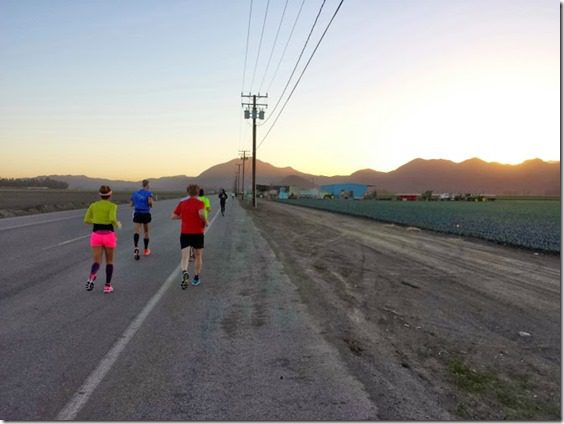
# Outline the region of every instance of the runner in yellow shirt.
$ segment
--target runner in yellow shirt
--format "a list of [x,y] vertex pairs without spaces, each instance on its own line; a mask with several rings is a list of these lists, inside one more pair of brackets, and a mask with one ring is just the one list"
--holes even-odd
[[115,234],[115,228],[121,228],[121,224],[117,219],[117,205],[110,201],[112,191],[110,187],[106,185],[102,185],[99,190],[100,200],[92,203],[89,207],[84,218],[84,223],[93,225],[90,241],[92,249],[94,261],[91,267],[90,275],[86,283],[86,290],[90,291],[93,290],[97,272],[105,255],[106,262],[106,282],[104,288],[104,293],[112,293],[113,289],[111,282],[113,271],[113,260],[114,252],[117,242],[117,238]]
[[[198,199],[204,203],[204,210],[206,221],[208,220],[208,216],[210,211],[211,211],[211,203],[208,197],[205,196],[204,190],[200,188],[199,193]],[[191,247],[190,254],[190,260],[193,260],[195,257],[193,249]]]
[[209,199],[209,198],[204,195],[204,191],[205,190],[201,189],[199,191],[199,199],[204,203],[205,207],[206,220],[208,217],[208,215],[211,210],[211,203]]

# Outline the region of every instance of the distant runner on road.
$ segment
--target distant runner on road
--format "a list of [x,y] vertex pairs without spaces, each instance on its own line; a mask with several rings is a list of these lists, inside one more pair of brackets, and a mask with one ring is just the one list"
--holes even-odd
[[223,188],[222,188],[218,196],[220,200],[221,213],[223,217],[224,216],[226,201],[228,197],[228,196]]
[[121,224],[117,219],[117,205],[109,200],[112,194],[111,188],[106,185],[102,185],[99,190],[100,200],[92,203],[89,207],[84,218],[84,223],[93,225],[90,243],[92,249],[94,261],[91,267],[90,275],[86,283],[86,290],[92,291],[94,287],[94,282],[104,255],[106,260],[106,282],[104,286],[104,293],[108,294],[113,292],[111,281],[113,273],[113,260],[114,252],[117,242],[117,238],[115,234],[115,227],[121,228]]
[[174,210],[171,215],[171,219],[181,219],[181,225],[180,243],[181,249],[181,264],[182,275],[181,288],[186,290],[190,278],[188,272],[190,248],[194,248],[195,258],[195,274],[191,284],[195,286],[200,284],[200,274],[202,269],[204,242],[204,230],[208,223],[205,208],[205,204],[197,197],[199,193],[199,187],[194,184],[190,184],[187,189],[189,196],[181,201]]
[[140,257],[138,245],[141,229],[141,225],[143,225],[144,241],[144,256],[149,256],[151,252],[149,248],[149,224],[151,221],[151,215],[150,210],[153,205],[154,199],[152,192],[149,189],[149,180],[143,180],[141,189],[133,193],[130,200],[130,204],[134,209],[133,219],[134,225],[134,258],[139,261]]

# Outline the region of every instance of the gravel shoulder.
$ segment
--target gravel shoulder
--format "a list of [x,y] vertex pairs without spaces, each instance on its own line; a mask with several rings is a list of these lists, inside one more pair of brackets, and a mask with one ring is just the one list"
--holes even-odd
[[486,419],[490,420],[513,419],[553,420],[561,418],[561,307],[560,256],[537,254],[533,252],[352,217],[261,200],[257,209],[247,208],[254,222],[275,253],[298,290],[300,297],[327,341],[337,348],[350,370],[358,379],[378,407],[380,419]]

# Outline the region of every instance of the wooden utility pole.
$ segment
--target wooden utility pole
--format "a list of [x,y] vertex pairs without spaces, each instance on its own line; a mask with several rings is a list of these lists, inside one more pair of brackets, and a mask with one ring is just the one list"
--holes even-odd
[[[257,110],[257,106],[266,108],[268,104],[257,104],[256,102],[257,98],[267,98],[269,95],[251,95],[250,93],[246,95],[241,94],[241,97],[252,98],[253,102],[251,103],[242,103],[242,106],[247,106],[247,109],[245,111],[245,119],[252,118],[253,122],[253,141],[252,164],[252,201],[253,207],[256,207],[256,119],[264,119],[264,109]],[[252,109],[248,110],[250,106]]]
[[244,183],[245,181],[245,161],[249,159],[247,155],[248,151],[247,150],[243,150],[238,152],[243,155],[239,158],[243,161],[242,164],[242,182],[241,187],[242,199],[244,199],[245,187]]
[[235,181],[234,192],[237,197],[239,194],[239,188],[240,176],[241,164],[236,164],[237,168],[236,176],[235,177]]

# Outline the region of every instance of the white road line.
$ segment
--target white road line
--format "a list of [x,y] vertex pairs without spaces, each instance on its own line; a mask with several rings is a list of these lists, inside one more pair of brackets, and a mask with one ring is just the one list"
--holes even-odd
[[208,223],[208,227],[206,228],[205,232],[207,232],[217,217],[220,211],[218,210],[212,219],[211,222]]
[[72,239],[59,243],[55,245],[47,246],[49,247],[45,247],[41,250],[46,250],[62,246],[85,238],[90,237],[90,233],[86,235],[82,236]]
[[[133,337],[174,280],[178,277],[180,270],[180,265],[172,272],[158,291],[148,302],[141,311],[102,359],[98,365],[94,370],[87,378],[83,384],[59,413],[56,418],[57,421],[62,420],[74,420],[82,408],[117,360],[119,356]],[[219,210],[209,224],[205,232],[209,231],[219,212]]]
[[95,370],[91,373],[83,384],[57,416],[56,420],[74,420],[77,415],[102,380],[109,371],[129,342],[133,337],[144,321],[180,272],[179,265],[169,276],[165,282],[153,297],[149,301],[142,310],[99,363]]

